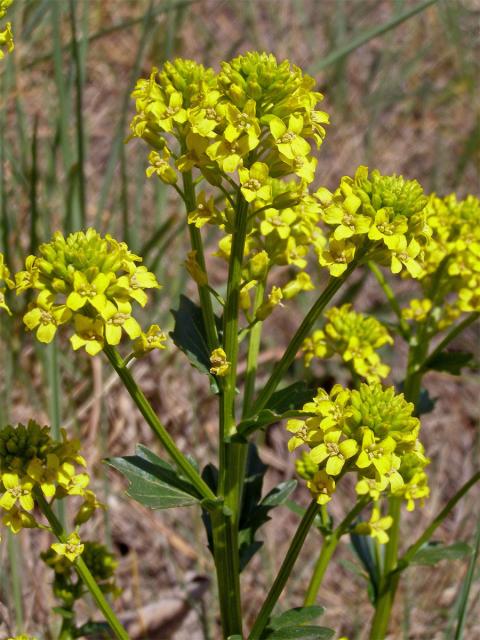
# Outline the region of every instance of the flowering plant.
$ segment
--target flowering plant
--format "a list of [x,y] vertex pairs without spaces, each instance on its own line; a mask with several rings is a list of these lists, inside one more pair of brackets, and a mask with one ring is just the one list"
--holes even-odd
[[[167,336],[156,323],[143,329],[134,311],[146,305],[150,290],[159,289],[157,278],[124,243],[90,228],[64,236],[58,231],[25,260],[24,268],[12,277],[2,258],[0,304],[9,314],[9,289],[29,297],[22,322],[44,344],[67,332],[72,350],[84,349],[89,356],[105,355],[170,459],[169,463],[139,444],[136,455],[106,460],[130,480],[130,497],[152,508],[199,506],[216,567],[222,637],[233,639],[332,637],[333,631],[315,625],[299,626],[320,614],[315,604],[324,572],[342,535],[369,537],[360,559],[373,570],[370,577],[374,608],[371,639],[384,638],[400,574],[460,498],[480,478],[478,473],[453,497],[437,519],[401,557],[398,549],[402,505],[411,511],[428,498],[427,455],[421,440],[420,388],[423,375],[431,368],[455,369],[446,347],[480,312],[480,240],[477,224],[480,203],[471,195],[464,201],[425,194],[419,182],[360,166],[353,177],[343,177],[337,189],[313,188],[317,161],[312,149],[321,147],[330,118],[319,108],[322,98],[312,79],[287,61],[279,62],[270,54],[252,52],[223,63],[218,73],[190,60],[175,59],[138,81],[133,93],[136,109],[130,136],[147,144],[147,177],[160,180],[177,192],[185,205],[185,225],[191,244],[184,263],[198,290],[198,305],[183,295],[171,339],[209,380],[218,401],[218,464],[200,472],[194,461],[180,450],[139,387],[128,365],[131,361],[168,346]],[[114,591],[113,559],[95,543],[84,542],[78,529],[101,505],[90,490],[78,444],[64,432],[62,442],[53,441],[47,430],[33,422],[0,430],[1,507],[5,512],[3,523],[16,533],[24,527],[47,527],[58,539],[42,557],[54,571],[54,592],[70,610],[86,586],[118,639],[128,636],[103,594]],[[261,544],[254,537],[272,509],[287,500],[297,481],[286,482],[262,497],[261,486],[246,490],[257,456],[254,433],[283,421],[290,436],[284,455],[296,455],[296,470],[312,495],[282,565],[247,634],[239,575]],[[257,382],[263,328],[270,315],[306,291],[316,298],[264,384]],[[272,613],[311,526],[318,528],[325,539],[301,609],[277,617]],[[378,320],[356,310],[351,302],[326,310],[337,292],[360,269],[374,272],[396,317],[388,328]],[[307,365],[338,355],[346,369],[348,384],[314,389],[299,381],[286,385],[289,370],[302,351]],[[394,344],[394,338],[406,340],[410,352],[405,379],[395,371],[394,385],[382,385],[390,370],[378,351]],[[205,254],[203,234],[208,227],[216,236],[218,257],[227,273],[225,290],[214,289]],[[327,508],[349,476],[354,478],[353,506],[335,529]],[[55,517],[53,501],[81,497],[71,533]],[[394,295],[387,278],[408,279],[423,295],[401,308]],[[237,364],[246,357],[246,378],[242,386]],[[48,526],[35,519],[35,506],[48,521]],[[443,337],[432,350],[429,343],[441,332]]]

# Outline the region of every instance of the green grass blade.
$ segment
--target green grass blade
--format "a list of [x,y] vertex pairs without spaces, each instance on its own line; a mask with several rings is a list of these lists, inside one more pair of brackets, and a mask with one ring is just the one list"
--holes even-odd
[[153,0],[149,3],[149,8],[143,17],[142,30],[140,37],[136,55],[131,74],[126,89],[120,110],[120,118],[110,151],[109,158],[99,196],[95,221],[95,227],[100,229],[102,218],[102,214],[105,207],[113,180],[116,167],[120,157],[121,147],[126,134],[126,121],[131,91],[139,73],[142,57],[149,40],[149,36],[152,29],[153,5]]
[[460,592],[458,606],[458,618],[456,630],[454,638],[457,640],[463,640],[467,615],[467,611],[469,596],[473,582],[475,570],[476,568],[480,550],[480,517],[478,518],[475,539],[474,549],[470,560],[465,578]]
[[326,68],[347,56],[356,49],[374,38],[384,34],[395,28],[402,23],[434,4],[438,0],[423,0],[422,2],[402,13],[394,15],[391,19],[380,25],[371,28],[351,38],[348,42],[318,61],[309,68],[309,73],[313,74]]
[[76,14],[76,6],[73,0],[70,0],[70,21],[72,37],[72,57],[75,69],[75,101],[76,123],[77,159],[77,169],[76,174],[78,182],[78,192],[79,226],[85,229],[86,221],[86,192],[85,169],[85,139],[84,128],[83,105],[84,67],[82,63],[80,47],[77,37]]

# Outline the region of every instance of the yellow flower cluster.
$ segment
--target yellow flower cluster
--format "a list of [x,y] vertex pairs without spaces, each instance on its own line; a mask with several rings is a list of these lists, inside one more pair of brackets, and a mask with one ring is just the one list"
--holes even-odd
[[66,432],[62,429],[62,442],[56,442],[51,437],[48,427],[42,427],[32,420],[26,426],[21,424],[14,426],[8,425],[0,430],[0,508],[4,510],[3,523],[16,534],[23,528],[34,528],[39,526],[32,513],[35,505],[35,493],[40,491],[47,500],[63,499],[66,495],[83,497],[83,501],[75,520],[76,524],[80,524],[90,517],[95,509],[101,506],[93,492],[87,489],[90,479],[86,472],[78,471],[78,467],[85,467],[85,459],[79,454],[80,444],[78,440],[68,439]]
[[360,166],[353,178],[343,177],[339,186],[333,193],[322,187],[315,194],[322,207],[322,219],[330,229],[328,246],[321,242],[316,246],[320,264],[328,268],[331,274],[336,277],[341,276],[355,258],[374,260],[389,267],[394,274],[404,271],[413,278],[419,278],[423,274],[424,248],[429,242],[431,231],[427,223],[427,198],[418,182],[414,180],[408,181],[400,176],[383,176],[376,169],[369,174],[368,167]]
[[3,254],[0,253],[0,309],[4,309],[11,316],[11,312],[6,302],[5,296],[6,288],[12,289],[14,286],[14,281],[10,277],[10,272],[5,263]]
[[422,299],[414,299],[402,312],[405,319],[421,323],[429,320],[437,331],[449,327],[462,313],[480,312],[480,200],[472,195],[459,202],[453,193],[443,199],[432,195],[427,208],[427,222],[432,231],[431,240],[424,250],[424,270],[420,282],[424,296]]
[[[249,291],[260,282],[265,282],[270,268],[275,265],[305,268],[307,252],[312,245],[312,239],[323,234],[319,226],[321,209],[319,202],[309,195],[307,187],[313,180],[317,161],[312,154],[312,145],[321,146],[329,116],[316,108],[323,95],[313,90],[314,80],[286,61],[278,63],[274,56],[263,53],[248,53],[223,64],[219,73],[188,60],[168,61],[160,72],[154,69],[149,79],[139,80],[133,93],[136,102],[137,114],[131,123],[132,137],[140,137],[153,148],[149,156],[148,176],[157,175],[167,184],[176,184],[179,173],[197,169],[202,177],[225,195],[225,203],[217,209],[218,201],[203,190],[197,194],[195,208],[189,212],[188,223],[200,228],[207,224],[215,225],[223,231],[217,256],[229,259],[239,191],[249,208],[245,260],[252,268],[246,270],[242,293],[243,308],[247,313],[251,305]],[[289,273],[289,280],[280,291],[272,291],[260,313],[265,318],[282,299],[289,299],[301,291],[313,288],[308,274]],[[207,284],[207,275],[199,270],[194,255],[189,254],[187,268],[197,284]]]
[[367,495],[376,500],[384,493],[404,497],[407,502],[407,509],[414,509],[414,500],[426,498],[429,493],[426,475],[423,470],[428,463],[419,440],[420,421],[412,415],[413,405],[405,400],[403,394],[395,394],[394,388],[383,388],[379,383],[362,384],[358,390],[351,390],[335,385],[330,393],[320,388],[312,401],[304,405],[303,410],[311,416],[300,419],[290,419],[287,424],[287,430],[293,434],[288,445],[290,452],[304,444],[309,448],[297,463],[297,472],[307,480],[307,486],[319,504],[326,504],[331,498],[341,477],[350,471],[357,476],[356,491],[358,495]]
[[130,339],[135,340],[135,353],[140,355],[154,348],[163,348],[163,342],[166,338],[155,324],[145,334],[132,314],[132,304],[146,305],[147,299],[146,289],[159,287],[156,277],[143,266],[139,265],[141,258],[130,252],[126,244],[115,240],[109,235],[102,237],[92,228],[84,232],[71,233],[66,239],[60,232],[56,232],[51,241],[40,246],[38,256],[28,255],[24,269],[15,275],[17,294],[32,288],[38,292],[23,319],[28,329],[36,331],[36,336],[39,341],[47,343],[53,339],[59,326],[70,323],[74,328],[74,334],[69,338],[74,350],[84,347],[88,354],[95,355],[107,344],[118,345],[124,331]]
[[[4,29],[0,31],[0,60],[4,59],[5,51],[12,52],[14,48],[14,44],[13,35],[10,22],[7,22]],[[13,2],[13,0],[0,0],[0,20],[6,15],[7,10]]]
[[175,183],[177,170],[183,172],[197,167],[206,179],[217,185],[223,181],[228,185],[229,175],[237,172],[242,191],[248,202],[256,200],[270,202],[271,192],[269,177],[293,175],[306,182],[312,182],[316,163],[311,154],[310,139],[319,147],[325,135],[324,124],[328,122],[328,115],[315,109],[322,96],[313,90],[315,81],[287,61],[279,64],[272,54],[250,52],[222,64],[220,74],[189,60],[179,59],[166,63],[160,72],[154,67],[149,78],[139,80],[132,95],[135,99],[137,113],[131,124],[132,137],[142,137],[154,150],[150,156],[148,175],[156,174],[167,183]]
[[323,330],[317,330],[305,340],[302,349],[305,353],[305,363],[308,367],[314,358],[329,358],[338,353],[355,373],[364,378],[369,382],[378,382],[389,375],[390,368],[382,362],[376,350],[386,344],[393,344],[393,340],[386,327],[373,317],[354,311],[349,303],[339,308],[334,307],[324,313],[328,321]]

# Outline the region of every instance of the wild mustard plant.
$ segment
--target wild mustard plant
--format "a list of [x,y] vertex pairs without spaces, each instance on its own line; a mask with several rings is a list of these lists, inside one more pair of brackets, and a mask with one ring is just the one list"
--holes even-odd
[[[25,268],[12,277],[1,261],[2,296],[8,287],[31,296],[22,321],[40,342],[48,343],[66,330],[73,349],[95,356],[104,353],[173,464],[139,444],[136,454],[106,461],[130,480],[130,496],[151,508],[200,506],[216,568],[222,637],[234,640],[274,640],[278,624],[284,638],[303,637],[301,624],[319,614],[314,605],[326,569],[342,536],[349,534],[359,549],[358,536],[369,536],[363,562],[375,565],[373,639],[384,638],[400,573],[454,505],[479,478],[479,473],[466,483],[420,540],[402,558],[399,553],[400,507],[412,510],[429,496],[426,453],[420,439],[420,385],[423,374],[436,363],[451,339],[479,315],[480,243],[475,221],[479,201],[470,196],[462,203],[425,194],[418,182],[360,166],[353,177],[343,177],[335,190],[312,187],[318,161],[313,151],[322,144],[330,117],[318,107],[322,100],[313,80],[288,61],[278,62],[271,54],[251,52],[222,63],[218,73],[191,60],[176,59],[138,81],[133,92],[136,109],[130,136],[147,144],[147,177],[167,184],[183,199],[190,246],[182,261],[198,289],[199,305],[182,295],[171,338],[195,367],[208,376],[212,393],[218,395],[218,463],[200,471],[196,461],[182,453],[137,384],[128,362],[167,346],[165,334],[156,323],[144,331],[134,316],[135,305],[146,306],[149,290],[160,287],[154,275],[124,243],[90,229],[65,236],[58,232],[25,261]],[[115,591],[112,559],[102,546],[82,539],[78,530],[101,505],[89,486],[78,444],[63,433],[63,442],[53,442],[47,430],[33,423],[25,427],[6,427],[0,434],[3,522],[13,530],[39,527],[33,507],[39,506],[58,540],[42,558],[54,570],[54,592],[70,610],[84,586],[91,592],[117,638],[129,638],[102,594]],[[295,466],[312,497],[299,525],[277,575],[247,635],[239,574],[262,543],[254,537],[270,510],[287,499],[296,483],[283,483],[262,498],[261,480],[265,472],[252,439],[254,432],[283,420],[290,435],[287,454],[302,449]],[[257,382],[263,328],[271,315],[297,296],[308,292],[315,300],[263,385]],[[351,303],[325,310],[352,272],[367,264],[381,284],[398,322],[387,328],[375,318],[356,311]],[[325,538],[301,610],[288,611],[288,623],[272,614],[308,533],[315,524]],[[297,356],[303,352],[306,364],[338,354],[352,375],[352,386],[310,389],[300,381],[284,386]],[[409,343],[409,360],[404,380],[379,357],[378,349],[392,347],[395,332]],[[208,272],[203,237],[207,227],[216,237],[215,257],[227,265],[226,287],[216,292]],[[355,494],[345,518],[334,528],[328,509],[346,475],[354,479]],[[53,514],[52,502],[69,496],[81,496],[72,531],[66,532]],[[383,273],[406,279],[423,294],[402,309]],[[429,340],[463,314],[468,315],[429,353]],[[333,631],[308,625],[305,637],[332,637]],[[246,355],[245,381],[238,374],[238,361]],[[397,386],[381,384],[390,373]],[[326,321],[321,330],[315,326],[323,314]],[[3,296],[0,306],[9,311]],[[323,275],[328,281],[319,291]]]

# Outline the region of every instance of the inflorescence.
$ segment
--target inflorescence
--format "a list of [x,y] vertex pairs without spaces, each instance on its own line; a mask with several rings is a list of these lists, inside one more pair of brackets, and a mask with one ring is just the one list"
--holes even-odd
[[[12,30],[10,22],[6,22],[4,30],[0,30],[0,61],[5,57],[5,51],[11,53],[14,48],[14,43]],[[0,20],[6,15],[7,11],[13,2],[13,0],[0,0]]]
[[355,374],[364,378],[369,382],[379,381],[388,376],[390,368],[382,362],[377,352],[378,349],[386,344],[393,344],[393,339],[386,328],[376,318],[354,311],[348,303],[339,308],[335,307],[323,313],[328,321],[323,330],[317,330],[305,340],[301,350],[305,352],[304,360],[307,367],[315,359],[329,358],[336,354],[340,355],[345,363],[350,366]]
[[375,501],[383,494],[403,497],[407,502],[407,509],[412,511],[416,500],[421,500],[430,494],[424,469],[428,462],[419,439],[420,421],[412,416],[413,404],[407,402],[401,393],[396,395],[393,388],[384,388],[378,383],[360,385],[359,390],[350,390],[335,384],[330,394],[320,388],[314,400],[304,405],[303,411],[310,413],[309,417],[289,420],[286,429],[294,435],[289,442],[289,451],[305,444],[308,448],[297,462],[297,472],[307,480],[308,489],[321,505],[330,501],[340,479],[347,473],[355,473],[357,478],[356,491],[359,496],[368,496]]
[[147,301],[147,289],[160,287],[155,276],[145,266],[139,265],[141,258],[130,251],[125,243],[116,241],[109,235],[102,237],[93,228],[83,232],[72,233],[66,239],[59,231],[54,234],[52,241],[41,245],[38,256],[29,255],[25,262],[25,270],[18,272],[15,277],[17,294],[32,288],[38,293],[24,316],[24,324],[31,330],[35,330],[37,339],[48,344],[54,337],[59,326],[68,324],[73,326],[74,332],[70,339],[73,349],[84,348],[89,355],[96,355],[106,344],[118,345],[124,332],[133,341],[135,354],[141,355],[155,348],[163,348],[166,337],[155,324],[145,334],[131,312],[135,303],[143,307]]

